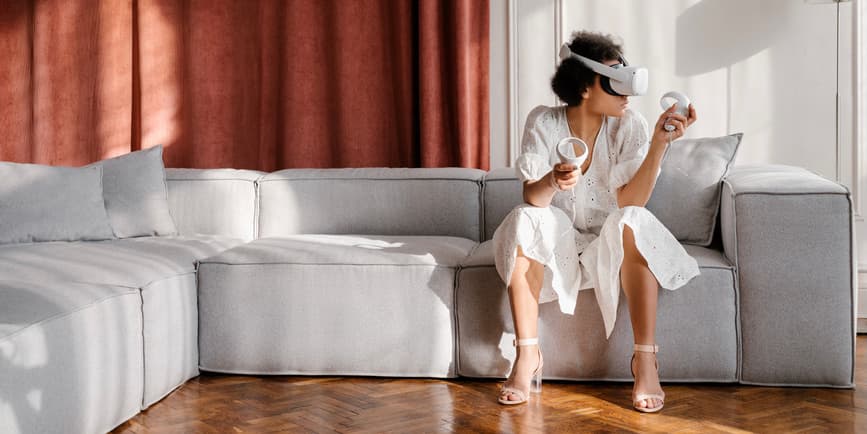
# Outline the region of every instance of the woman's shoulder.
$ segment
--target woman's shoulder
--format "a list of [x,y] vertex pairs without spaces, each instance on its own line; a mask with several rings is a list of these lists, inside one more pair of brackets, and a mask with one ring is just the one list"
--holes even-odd
[[538,127],[549,128],[555,126],[558,120],[559,114],[563,107],[559,106],[554,106],[538,105],[529,112],[527,116],[526,125],[528,128],[533,127]]
[[623,141],[626,137],[643,136],[649,135],[647,121],[641,113],[631,108],[627,108],[623,116],[617,117],[608,117],[610,137],[616,141]]

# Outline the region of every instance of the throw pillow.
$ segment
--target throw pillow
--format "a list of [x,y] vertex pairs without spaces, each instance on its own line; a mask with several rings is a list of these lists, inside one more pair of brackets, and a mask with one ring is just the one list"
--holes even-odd
[[734,158],[742,138],[742,133],[719,137],[679,140],[672,143],[662,164],[661,173],[646,208],[654,214],[672,233],[681,243],[707,246],[711,244],[720,205],[721,180],[727,173]]
[[106,209],[115,235],[120,238],[143,236],[177,235],[176,227],[169,210],[164,166],[162,156],[163,147],[159,146],[135,152],[91,164],[103,168],[103,191]]
[[51,241],[102,240],[114,238],[104,204],[102,184],[102,170],[98,167],[77,168],[0,162],[0,212],[0,244]]

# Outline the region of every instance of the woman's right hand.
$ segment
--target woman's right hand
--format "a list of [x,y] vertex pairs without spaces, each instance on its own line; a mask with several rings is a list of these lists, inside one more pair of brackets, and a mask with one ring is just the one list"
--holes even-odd
[[553,169],[550,173],[551,179],[551,185],[558,191],[562,191],[571,190],[578,182],[580,174],[578,170],[578,167],[573,164],[565,163],[556,163]]

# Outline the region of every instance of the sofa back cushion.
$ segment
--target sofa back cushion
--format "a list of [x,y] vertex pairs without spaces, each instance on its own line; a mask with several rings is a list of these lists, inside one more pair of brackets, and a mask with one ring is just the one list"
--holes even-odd
[[173,235],[178,232],[168,207],[164,165],[162,157],[162,145],[96,162],[91,165],[102,167],[103,177],[103,190],[105,205],[114,233],[118,238]]
[[483,240],[490,240],[497,228],[509,212],[516,206],[524,202],[521,182],[516,176],[515,168],[496,168],[487,173],[484,182],[484,233]]
[[723,177],[727,174],[742,138],[742,133],[727,136],[678,140],[672,143],[662,164],[662,171],[658,179],[652,195],[646,206],[669,230],[682,243],[709,247],[712,241],[720,205],[720,196]]
[[481,181],[485,172],[476,169],[456,168],[362,168],[358,169],[289,169],[269,174],[260,180],[259,238],[299,234],[431,235],[456,236],[478,241],[481,234],[480,221]]
[[166,172],[168,191],[168,203],[180,235],[220,235],[249,241],[256,238],[257,214],[257,198],[256,181],[265,174],[259,171],[227,169],[178,169],[168,168]]
[[114,234],[110,225],[103,198],[102,171],[100,167],[74,168],[0,162],[0,244],[51,241],[102,240],[114,238]]

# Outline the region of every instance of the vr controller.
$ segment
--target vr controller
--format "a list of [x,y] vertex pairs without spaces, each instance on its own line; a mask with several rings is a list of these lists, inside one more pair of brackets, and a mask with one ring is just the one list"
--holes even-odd
[[[687,117],[689,116],[689,110],[690,100],[685,94],[675,91],[670,91],[663,95],[660,100],[660,104],[663,110],[668,110],[676,101],[677,105],[675,112]],[[664,127],[666,131],[674,131],[677,127],[667,124]]]
[[[588,152],[588,146],[584,141],[576,137],[566,137],[560,141],[556,147],[557,154],[560,159],[561,163],[575,165],[578,169],[586,161]],[[578,151],[575,150],[577,144]]]

